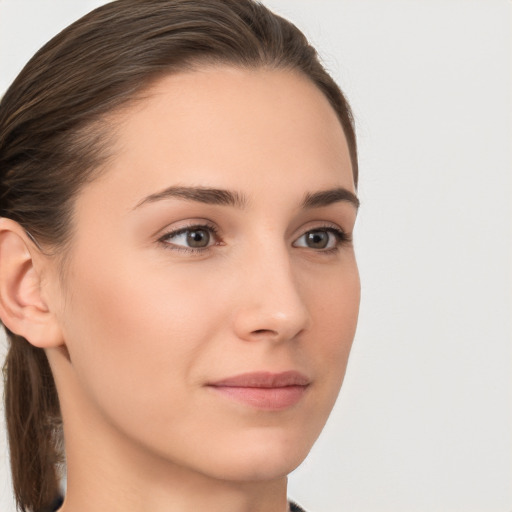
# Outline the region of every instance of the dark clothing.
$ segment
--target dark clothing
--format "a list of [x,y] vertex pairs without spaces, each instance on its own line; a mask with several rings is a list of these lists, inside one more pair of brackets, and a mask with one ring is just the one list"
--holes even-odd
[[[63,502],[63,497],[58,497],[52,505],[51,509],[53,512],[57,512],[58,509],[62,506]],[[296,504],[292,502],[290,502],[290,512],[305,512],[303,509]]]

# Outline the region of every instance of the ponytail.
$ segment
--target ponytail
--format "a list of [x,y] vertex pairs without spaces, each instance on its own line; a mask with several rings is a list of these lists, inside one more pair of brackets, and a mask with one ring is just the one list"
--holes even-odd
[[14,493],[18,508],[22,512],[50,512],[60,494],[58,469],[62,463],[61,438],[61,421],[60,410],[56,388],[47,358],[43,350],[32,346],[25,339],[6,330],[10,345],[3,369],[4,375],[4,394],[6,421],[10,450],[11,467]]

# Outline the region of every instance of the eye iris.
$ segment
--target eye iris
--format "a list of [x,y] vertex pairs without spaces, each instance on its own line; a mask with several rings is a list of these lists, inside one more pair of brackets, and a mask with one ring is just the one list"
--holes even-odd
[[199,248],[203,247],[207,247],[210,241],[210,236],[209,232],[203,229],[199,229],[195,230],[192,230],[187,233],[187,244],[191,247]]
[[306,242],[309,248],[322,249],[328,246],[329,238],[329,234],[324,231],[314,231],[306,234]]

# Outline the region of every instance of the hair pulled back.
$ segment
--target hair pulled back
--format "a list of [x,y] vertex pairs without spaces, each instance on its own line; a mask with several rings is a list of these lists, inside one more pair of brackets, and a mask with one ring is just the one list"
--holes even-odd
[[[356,144],[351,111],[340,89],[321,65],[315,50],[295,26],[253,0],[117,0],[98,8],[65,29],[38,51],[17,77],[0,102],[0,215],[17,221],[40,246],[61,254],[72,233],[73,201],[82,186],[94,178],[99,167],[108,158],[109,134],[107,116],[126,105],[161,76],[193,68],[205,64],[228,64],[244,68],[266,67],[295,70],[310,78],[324,94],[337,114],[348,142],[356,185],[358,174]],[[5,405],[15,497],[20,511],[47,511],[59,494],[59,465],[63,459],[60,409],[54,380],[44,351],[31,345],[28,341],[6,329],[9,342],[9,350],[4,367]]]

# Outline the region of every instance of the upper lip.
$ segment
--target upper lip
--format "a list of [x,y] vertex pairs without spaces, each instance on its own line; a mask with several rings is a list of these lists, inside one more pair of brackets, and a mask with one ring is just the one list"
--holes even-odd
[[266,372],[251,372],[229,377],[213,382],[209,383],[210,386],[219,387],[242,387],[265,388],[276,388],[292,386],[306,386],[310,384],[310,379],[303,374],[297,371],[292,370],[278,373]]

